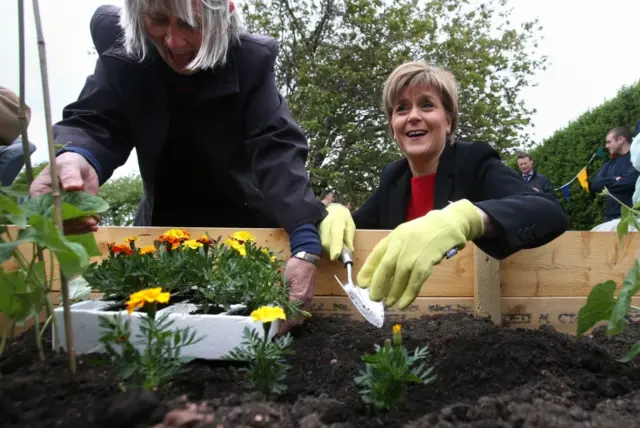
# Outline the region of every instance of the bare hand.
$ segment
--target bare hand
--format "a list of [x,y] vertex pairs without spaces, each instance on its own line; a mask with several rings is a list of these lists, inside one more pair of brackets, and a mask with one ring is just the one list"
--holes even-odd
[[[99,186],[99,180],[96,171],[82,155],[71,152],[66,152],[56,157],[56,164],[61,190],[66,192],[79,191],[85,191],[94,195],[98,194]],[[65,221],[64,226],[64,230],[65,234],[80,234],[98,231],[99,216],[90,216],[81,218]],[[34,180],[29,188],[32,199],[52,191],[52,184],[50,168],[47,165]]]
[[[285,266],[284,275],[289,287],[289,300],[295,302],[302,302],[300,309],[306,310],[310,307],[312,298],[314,293],[316,279],[318,268],[313,264],[303,260],[291,257]],[[285,322],[281,324],[278,334],[281,335],[285,334],[293,327],[300,324],[305,320],[301,315],[295,318],[288,318]]]

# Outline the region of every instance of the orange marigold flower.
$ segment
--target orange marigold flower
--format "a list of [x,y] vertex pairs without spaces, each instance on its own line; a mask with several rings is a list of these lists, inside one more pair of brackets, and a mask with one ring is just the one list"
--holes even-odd
[[188,231],[183,230],[179,229],[171,229],[166,231],[163,235],[167,240],[176,241],[180,241],[190,239],[190,235]]
[[132,255],[134,252],[132,248],[128,245],[124,244],[117,244],[119,245],[115,245],[111,248],[114,254],[124,253],[128,255]]
[[212,240],[206,235],[202,235],[197,241],[203,244],[211,245],[212,244]]
[[154,253],[156,249],[155,246],[151,245],[147,245],[149,246],[144,246],[140,248],[140,253],[141,255],[152,254]]

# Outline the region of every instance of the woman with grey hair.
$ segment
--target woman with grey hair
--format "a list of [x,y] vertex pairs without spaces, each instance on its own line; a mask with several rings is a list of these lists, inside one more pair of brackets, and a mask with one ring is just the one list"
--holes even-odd
[[[96,194],[98,190],[127,159],[135,147],[144,188],[144,192],[134,226],[195,227],[282,227],[289,233],[292,258],[287,263],[284,273],[291,287],[291,299],[308,302],[312,296],[321,244],[316,225],[327,215],[324,206],[314,197],[305,167],[308,145],[303,132],[293,119],[286,102],[277,90],[274,67],[279,48],[272,37],[247,34],[240,13],[230,0],[126,0],[122,9],[111,6],[98,7],[91,20],[90,29],[98,57],[94,73],[89,76],[79,98],[64,109],[62,120],[53,126],[56,143],[66,145],[56,156],[61,184],[64,191],[84,190]],[[37,178],[30,189],[33,197],[51,191],[50,173],[46,168]],[[69,233],[96,231],[99,219],[91,217],[66,225]]]
[[454,76],[446,70],[419,61],[402,64],[391,73],[383,88],[383,105],[390,132],[404,155],[403,159],[391,163],[383,169],[378,187],[352,218],[344,206],[330,205],[326,208],[331,214],[322,227],[344,237],[345,242],[352,242],[353,229],[392,229],[391,233],[376,245],[359,272],[358,285],[369,290],[371,299],[403,309],[413,302],[435,266],[446,256],[451,256],[471,241],[492,257],[502,259],[522,249],[540,247],[567,231],[568,221],[566,213],[553,196],[534,191],[510,168],[502,162],[497,152],[488,144],[463,142],[455,138],[459,117],[457,85]]

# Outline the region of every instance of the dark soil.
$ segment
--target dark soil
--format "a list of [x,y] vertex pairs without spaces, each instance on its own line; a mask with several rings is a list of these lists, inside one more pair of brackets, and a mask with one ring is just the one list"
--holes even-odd
[[429,427],[511,427],[515,428],[640,427],[640,368],[615,361],[640,339],[640,324],[632,323],[621,336],[609,338],[598,328],[593,337],[580,339],[558,333],[548,327],[535,330],[497,328],[487,321],[460,315],[449,315],[403,321],[403,340],[409,350],[428,343],[438,378],[429,386],[412,386],[402,407],[387,413],[370,413],[362,402],[353,379],[362,366],[361,355],[390,337],[391,323],[380,330],[364,323],[337,318],[313,318],[296,331],[287,392],[270,402],[247,390],[243,383],[244,375],[235,365],[198,361],[191,363],[184,374],[158,392],[122,391],[109,366],[92,364],[93,356],[79,356],[77,380],[71,381],[67,370],[65,357],[48,353],[46,362],[39,363],[30,331],[10,344],[0,362],[0,427],[38,427],[212,427],[302,427],[306,428]]

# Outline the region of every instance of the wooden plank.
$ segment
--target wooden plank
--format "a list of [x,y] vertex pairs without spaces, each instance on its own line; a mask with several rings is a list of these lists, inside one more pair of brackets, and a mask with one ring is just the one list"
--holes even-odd
[[[511,328],[538,328],[542,325],[548,325],[563,333],[575,335],[577,330],[577,314],[586,301],[586,297],[533,297],[525,298],[501,297],[501,313],[503,326]],[[417,317],[447,314],[463,313],[471,315],[474,313],[474,298],[419,297],[404,312],[396,309],[387,310],[385,317],[385,325]],[[311,312],[313,316],[328,316],[348,318],[364,322],[364,319],[353,306],[347,297],[335,296],[316,296],[313,300]],[[640,305],[640,296],[633,298],[633,305]],[[633,315],[632,320],[640,322],[640,315]],[[606,325],[604,321],[595,326]]]
[[640,233],[629,233],[619,246],[615,232],[574,232],[565,233],[547,245],[534,249],[521,251],[500,262],[502,293],[503,297],[563,297],[586,296],[596,284],[610,279],[616,281],[620,287],[628,271],[633,265],[635,258],[640,258]]
[[474,312],[476,316],[489,317],[495,324],[499,325],[502,323],[501,314],[501,309],[500,266],[499,261],[487,254],[479,248],[475,247],[474,252]]

